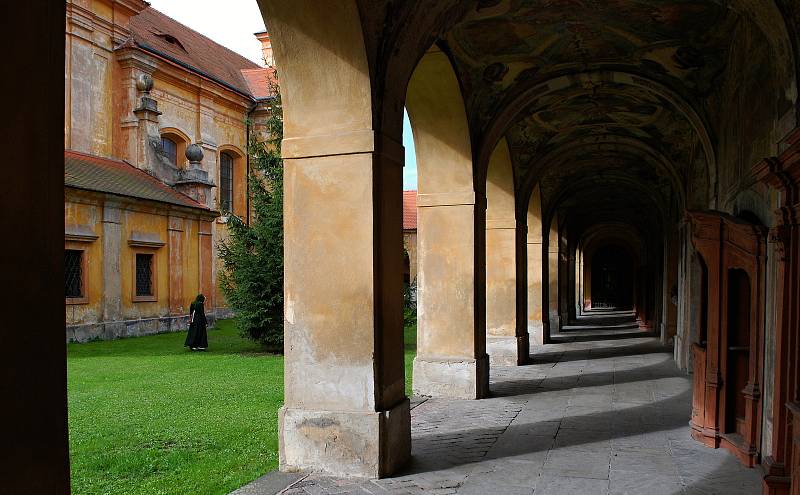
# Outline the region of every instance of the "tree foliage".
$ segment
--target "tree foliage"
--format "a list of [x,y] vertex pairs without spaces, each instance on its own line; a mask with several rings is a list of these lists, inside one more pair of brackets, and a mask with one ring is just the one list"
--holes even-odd
[[222,290],[229,305],[237,315],[237,327],[242,335],[255,341],[272,350],[282,350],[283,338],[283,167],[281,156],[281,143],[283,136],[283,117],[279,87],[274,84],[270,116],[267,122],[267,140],[249,137],[248,150],[251,157],[251,168],[248,178],[250,198],[253,215],[251,222],[231,214],[228,221],[229,237],[219,244],[219,252],[224,268],[219,278]]

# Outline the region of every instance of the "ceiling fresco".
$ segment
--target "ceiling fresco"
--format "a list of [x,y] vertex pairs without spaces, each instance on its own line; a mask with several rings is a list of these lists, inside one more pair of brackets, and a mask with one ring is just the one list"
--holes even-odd
[[686,162],[688,148],[693,140],[694,131],[690,122],[666,100],[644,89],[608,81],[574,86],[536,98],[524,109],[518,113],[518,117],[509,128],[506,135],[510,144],[518,173],[524,174],[532,161],[562,147],[588,137],[594,137],[597,142],[604,142],[607,136],[628,137],[645,143],[674,162]]
[[556,74],[601,67],[626,68],[684,91],[687,98],[707,96],[723,72],[731,33],[738,18],[735,13],[713,1],[595,0],[492,0],[483,2],[447,35],[447,39],[469,97],[468,104],[483,121],[490,117],[492,106],[502,100],[506,92],[525,82],[545,79]]

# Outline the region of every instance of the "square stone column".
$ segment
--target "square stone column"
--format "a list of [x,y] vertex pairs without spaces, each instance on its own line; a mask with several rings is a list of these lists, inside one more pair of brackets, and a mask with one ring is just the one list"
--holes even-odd
[[418,195],[418,320],[417,355],[414,361],[414,393],[427,396],[472,399],[482,398],[488,396],[489,363],[485,348],[484,330],[485,326],[483,271],[484,206],[476,207],[476,194],[465,193],[435,193]]
[[404,388],[402,298],[402,165],[404,157],[402,144],[370,131],[354,132],[283,140],[284,171],[285,333],[285,402],[280,412],[280,467],[282,471],[311,470],[342,476],[383,477],[399,469],[410,457],[410,411]]
[[528,339],[526,319],[519,320],[518,300],[519,296],[517,282],[519,271],[519,257],[518,241],[525,238],[527,227],[513,218],[486,220],[486,306],[487,350],[492,365],[513,366],[528,362]]
[[532,344],[537,345],[543,345],[542,284],[542,242],[541,235],[529,235],[527,237],[528,275],[527,279],[528,289],[528,333]]

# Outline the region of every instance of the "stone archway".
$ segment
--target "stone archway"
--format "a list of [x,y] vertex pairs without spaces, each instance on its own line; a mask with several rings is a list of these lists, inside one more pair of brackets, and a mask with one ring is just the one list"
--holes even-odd
[[419,180],[418,207],[418,353],[414,363],[414,393],[427,396],[462,398],[481,398],[488,395],[489,365],[486,349],[484,286],[485,199],[484,188],[473,184],[472,150],[468,124],[458,81],[447,55],[435,45],[420,60],[409,82],[406,104],[414,136]]

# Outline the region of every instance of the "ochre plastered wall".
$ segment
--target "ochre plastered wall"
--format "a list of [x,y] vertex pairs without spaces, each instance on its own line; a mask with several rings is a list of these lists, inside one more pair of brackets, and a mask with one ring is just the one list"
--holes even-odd
[[[133,46],[114,49],[130,37],[130,18],[147,5],[139,0],[124,2],[113,0],[67,0],[67,12],[65,64],[65,93],[64,148],[106,157],[120,158],[143,168],[149,166],[142,152],[149,146],[148,138],[133,111],[141,103],[135,79],[143,74],[151,75],[155,84],[149,96],[156,100],[160,114],[150,128],[157,134],[165,130],[182,138],[181,149],[192,143],[199,144],[204,154],[201,166],[214,184],[219,185],[219,155],[224,151],[234,156],[234,214],[247,218],[247,121],[250,117],[256,127],[268,117],[268,111],[262,108],[249,114],[253,100],[172,62]],[[200,265],[194,241],[179,243],[188,251],[180,256],[167,253],[169,246],[167,231],[161,229],[163,221],[125,213],[131,224],[146,230],[154,230],[156,222],[166,245],[155,253],[159,264],[158,303],[131,303],[125,284],[120,317],[129,318],[156,317],[168,314],[168,299],[163,299],[170,282],[160,264],[170,259],[183,264],[185,271],[182,277],[183,299],[195,296],[199,287],[200,269],[206,270],[207,309],[227,315],[224,298],[217,285],[217,275],[222,263],[217,262],[216,245],[228,236],[224,217],[215,221],[210,230],[210,247],[213,262]],[[69,324],[96,323],[103,320],[102,307],[73,308]],[[214,187],[207,199],[207,206],[214,210],[219,208],[219,188]],[[196,234],[196,226],[187,222],[189,227],[182,232],[184,237]],[[172,312],[189,307],[172,300]],[[178,167],[187,166],[187,159],[179,152]],[[92,249],[102,249],[103,243],[99,240],[92,244]],[[123,272],[127,271],[127,257],[121,260]],[[95,305],[101,303],[97,297],[89,296]]]
[[[85,302],[66,305],[67,339],[80,341],[95,338],[113,338],[183,328],[182,320],[193,298],[204,289],[201,285],[201,267],[214,263],[210,249],[204,254],[200,248],[205,238],[200,234],[202,225],[210,225],[213,217],[184,208],[170,207],[157,203],[140,200],[124,199],[110,195],[67,188],[65,212],[66,249],[84,249],[86,272],[84,276],[86,295]],[[156,301],[134,301],[135,274],[134,256],[137,252],[154,254],[156,294]],[[146,325],[125,330],[125,325],[113,325],[115,321],[149,320]],[[69,234],[76,231],[93,234],[77,240]],[[179,255],[169,252],[176,246],[180,247]],[[153,246],[141,246],[142,238]],[[118,309],[112,302],[118,299]]]

